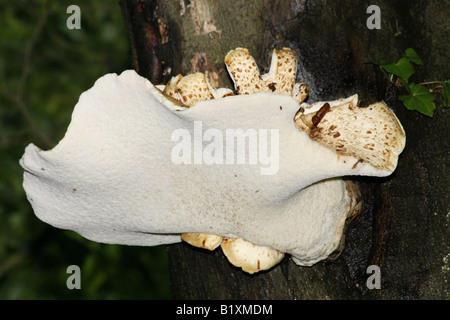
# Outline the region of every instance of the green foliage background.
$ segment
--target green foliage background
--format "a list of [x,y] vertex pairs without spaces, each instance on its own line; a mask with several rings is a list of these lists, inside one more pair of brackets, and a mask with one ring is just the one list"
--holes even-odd
[[[91,87],[96,79],[107,73],[118,72],[132,68],[128,37],[122,19],[119,5],[116,1],[102,0],[50,1],[2,1],[0,3],[0,299],[170,299],[167,258],[164,246],[151,248],[99,244],[83,238],[74,232],[56,229],[38,220],[34,214],[25,196],[22,186],[22,170],[18,162],[28,144],[32,142],[44,149],[53,147],[63,136],[70,121],[71,114],[80,94]],[[81,268],[81,290],[70,290],[66,288],[67,267],[74,264]],[[73,3],[81,8],[81,30],[69,30],[66,26],[66,21],[70,15],[65,10]]]

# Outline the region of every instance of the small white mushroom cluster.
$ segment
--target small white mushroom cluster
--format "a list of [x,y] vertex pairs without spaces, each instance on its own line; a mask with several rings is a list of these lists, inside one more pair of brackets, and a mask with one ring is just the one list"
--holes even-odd
[[[109,74],[97,80],[94,87],[81,95],[65,137],[52,150],[44,151],[32,144],[28,146],[20,162],[24,170],[24,189],[36,215],[42,220],[56,227],[73,230],[85,237],[98,242],[149,246],[183,241],[198,247],[213,250],[220,246],[230,262],[249,273],[267,270],[281,261],[287,252],[298,265],[309,266],[330,256],[341,248],[346,221],[360,210],[360,196],[356,185],[341,179],[350,175],[387,176],[396,169],[398,157],[405,145],[405,132],[394,114],[382,101],[361,109],[356,95],[341,100],[304,104],[309,89],[305,83],[295,83],[297,66],[296,53],[290,49],[274,50],[270,70],[267,74],[261,75],[253,58],[247,49],[238,48],[227,53],[225,64],[234,82],[235,89],[213,88],[203,73],[174,77],[164,86],[156,87],[133,71],[125,71],[121,75]],[[244,142],[249,131],[258,132],[272,128],[277,131],[276,150],[280,166],[275,174],[262,175],[260,170],[264,163],[215,164],[175,163],[172,158],[175,143],[174,132],[182,132],[184,137],[195,140],[192,154],[194,158],[211,149],[212,141],[194,127],[199,121],[204,130],[222,133],[237,127]],[[218,148],[215,143],[214,156],[223,155],[225,148]],[[250,159],[252,150],[247,147],[244,159]]]

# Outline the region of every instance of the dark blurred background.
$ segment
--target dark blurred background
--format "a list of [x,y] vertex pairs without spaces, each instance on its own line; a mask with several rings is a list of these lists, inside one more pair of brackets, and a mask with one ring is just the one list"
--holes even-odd
[[[19,165],[19,161],[27,145],[32,142],[44,149],[52,148],[63,137],[70,120],[71,114],[80,94],[91,87],[98,78],[107,73],[119,73],[126,69],[131,69],[131,52],[119,5],[116,1],[102,0],[48,1],[2,1],[0,3],[0,299],[169,299],[170,295],[167,257],[165,247],[137,247],[99,244],[83,238],[74,232],[56,229],[42,222],[36,218],[22,188],[22,169]],[[65,283],[70,274],[66,272],[69,265],[78,265],[81,270],[81,289],[69,290]],[[68,5],[78,5],[81,11],[81,29],[67,29],[66,22],[72,13],[66,13]]]

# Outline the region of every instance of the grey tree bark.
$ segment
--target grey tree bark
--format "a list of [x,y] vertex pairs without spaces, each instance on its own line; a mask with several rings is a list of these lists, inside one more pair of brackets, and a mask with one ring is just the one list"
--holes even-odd
[[[358,93],[365,104],[384,99],[398,116],[407,133],[407,146],[400,158],[398,168],[392,176],[382,179],[357,178],[364,197],[364,212],[347,228],[345,249],[337,260],[321,262],[311,267],[298,267],[287,256],[281,264],[269,271],[250,276],[230,265],[220,250],[208,252],[182,244],[168,246],[173,297],[183,299],[441,299],[450,296],[450,155],[449,138],[450,110],[445,110],[439,97],[436,114],[432,119],[406,109],[397,99],[402,89],[390,84],[378,67],[367,62],[385,59],[396,61],[408,47],[414,48],[424,61],[424,66],[417,68],[416,82],[439,80],[441,72],[449,78],[447,15],[450,10],[449,1],[429,1],[381,0],[376,2],[381,11],[381,29],[369,29],[366,23],[371,14],[366,12],[371,2],[356,0],[337,1],[277,0],[188,0],[172,1],[120,0],[123,16],[129,31],[135,69],[154,83],[165,83],[174,75],[206,70],[215,77],[217,86],[233,87],[222,60],[228,51],[237,47],[248,48],[264,73],[269,68],[272,48],[290,47],[298,53],[298,81],[306,82],[311,90],[308,102],[334,99]],[[370,274],[366,272],[369,265],[379,266],[381,271],[381,289],[370,289],[366,283]]]

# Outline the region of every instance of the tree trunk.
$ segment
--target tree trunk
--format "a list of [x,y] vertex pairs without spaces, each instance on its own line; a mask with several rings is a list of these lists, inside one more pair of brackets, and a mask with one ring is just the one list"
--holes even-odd
[[[264,73],[269,69],[272,48],[289,47],[296,50],[299,59],[297,80],[308,83],[310,90],[309,102],[339,98],[359,93],[363,105],[384,99],[397,114],[406,131],[407,145],[399,160],[399,166],[392,176],[382,179],[358,178],[364,198],[364,212],[347,228],[345,249],[337,260],[320,262],[311,267],[299,267],[288,256],[277,266],[269,271],[248,275],[230,264],[219,249],[211,253],[182,243],[168,246],[173,297],[184,299],[353,299],[370,298],[393,299],[443,299],[450,295],[450,218],[449,205],[450,183],[449,110],[442,107],[442,99],[438,97],[436,114],[432,119],[405,108],[397,99],[402,89],[391,84],[378,67],[367,62],[385,59],[396,61],[408,47],[414,48],[423,60],[424,66],[416,68],[415,83],[441,79],[440,72],[449,77],[448,53],[447,14],[450,10],[448,1],[377,1],[381,14],[381,29],[368,29],[366,22],[373,12],[366,13],[371,2],[355,0],[337,1],[278,0],[274,1],[238,0],[121,1],[120,5],[130,36],[136,70],[154,83],[165,83],[174,75],[208,71],[215,80],[214,86],[233,87],[222,60],[228,51],[237,47],[247,47]],[[381,289],[371,288],[367,283],[370,265],[377,265],[381,271]]]

